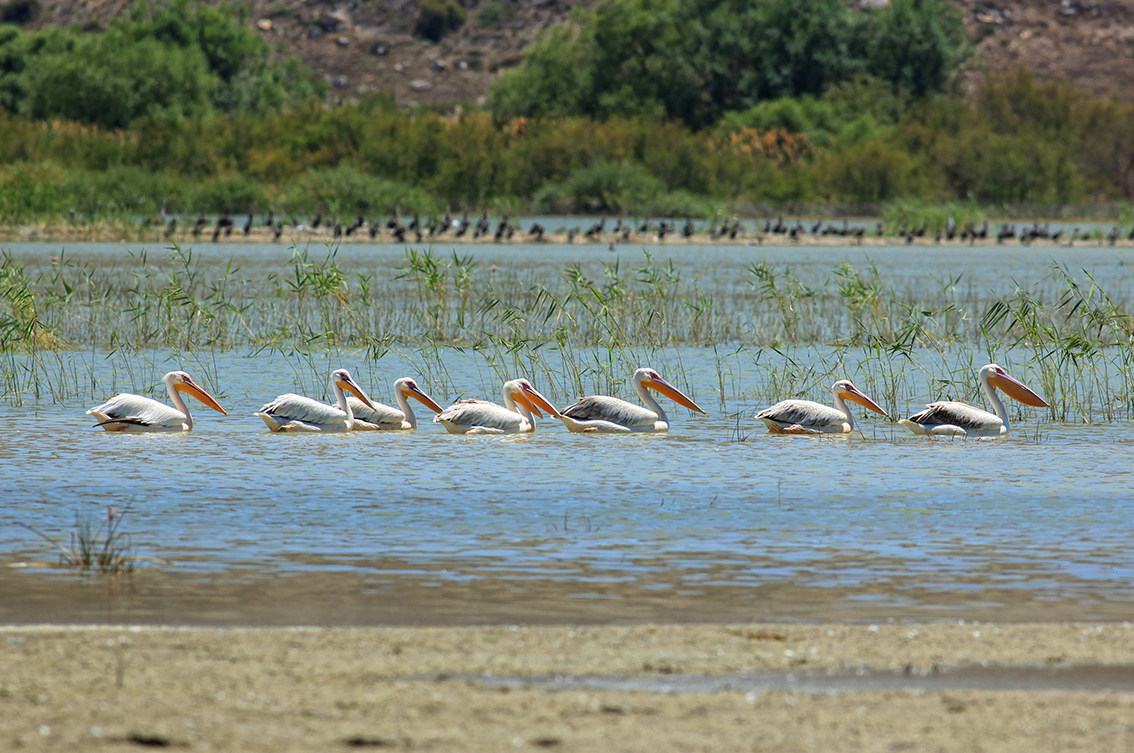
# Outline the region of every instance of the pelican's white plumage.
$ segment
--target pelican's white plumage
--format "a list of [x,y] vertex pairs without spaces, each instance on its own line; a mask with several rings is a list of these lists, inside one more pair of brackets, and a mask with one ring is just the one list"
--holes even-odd
[[370,400],[345,369],[336,369],[331,376],[331,383],[337,399],[337,406],[331,406],[311,398],[291,393],[281,395],[265,405],[256,413],[272,432],[334,432],[351,431],[354,421],[353,412],[344,392],[344,388],[359,398],[364,404],[372,406]]
[[438,414],[443,410],[432,398],[423,391],[412,378],[405,377],[394,382],[395,397],[399,407],[396,408],[379,403],[368,406],[353,396],[347,396],[347,402],[354,415],[353,430],[411,430],[417,428],[417,418],[406,398],[410,396]]
[[442,423],[449,432],[455,434],[492,434],[533,432],[535,428],[535,417],[542,417],[541,409],[555,416],[557,412],[551,403],[530,384],[529,380],[520,378],[506,382],[503,386],[504,406],[481,400],[463,400],[448,407],[433,418],[434,422]]
[[628,432],[666,432],[670,426],[668,416],[648,390],[656,390],[691,410],[704,413],[694,402],[666,381],[654,369],[640,368],[634,373],[633,382],[635,390],[645,407],[633,404],[621,399],[607,396],[589,396],[581,399],[561,412],[557,417],[573,432],[623,433]]
[[153,399],[130,393],[123,393],[115,396],[105,403],[91,409],[86,413],[97,418],[97,425],[108,431],[142,432],[191,431],[193,427],[193,419],[180,393],[184,391],[222,414],[227,414],[216,400],[193,381],[189,374],[183,371],[173,371],[166,374],[163,379],[169,396],[175,407],[169,406]]
[[991,413],[959,402],[945,401],[931,403],[922,411],[898,422],[917,434],[922,435],[987,437],[1006,435],[1010,430],[1007,410],[996,392],[996,388],[1003,390],[1008,396],[1024,404],[1036,407],[1049,407],[1040,396],[1011,376],[1002,368],[995,364],[989,364],[981,368],[979,375],[982,388],[995,413]]
[[757,413],[755,417],[764,421],[770,433],[797,434],[848,433],[854,430],[855,423],[852,413],[844,401],[845,398],[890,418],[886,412],[848,380],[838,380],[832,387],[834,407],[807,400],[791,399],[782,401]]

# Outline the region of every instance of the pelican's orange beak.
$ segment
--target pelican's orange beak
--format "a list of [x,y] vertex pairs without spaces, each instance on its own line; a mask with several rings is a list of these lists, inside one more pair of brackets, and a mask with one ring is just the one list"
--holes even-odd
[[887,417],[891,418],[888,413],[870,398],[855,387],[851,386],[842,393],[845,398],[871,410]]
[[370,399],[360,387],[354,381],[352,377],[342,378],[337,379],[338,383],[353,394],[366,405],[374,410],[374,406]]
[[525,404],[537,415],[542,417],[538,410],[541,409],[550,415],[558,418],[561,414],[549,401],[530,384],[523,382],[521,384],[522,390],[520,394],[525,398]]
[[642,383],[646,386],[668,397],[674,401],[694,411],[704,414],[706,412],[680,391],[660,377],[651,377]]
[[415,384],[407,386],[406,395],[417,400],[436,413],[441,413],[444,409],[438,404]]
[[193,396],[207,406],[223,414],[227,415],[227,413],[213,397],[191,381],[185,380],[176,384],[175,387],[178,391],[183,391]]
[[990,382],[1014,400],[1033,407],[1049,407],[1048,403],[1036,393],[1022,383],[1001,370],[991,376]]
[[543,414],[540,412],[540,408],[534,403],[524,389],[522,389],[513,394],[513,399],[521,404],[537,418],[542,418]]

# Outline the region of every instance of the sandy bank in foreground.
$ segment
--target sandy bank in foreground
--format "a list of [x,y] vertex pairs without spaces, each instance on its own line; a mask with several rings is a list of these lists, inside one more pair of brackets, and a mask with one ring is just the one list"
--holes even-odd
[[1134,693],[1027,691],[858,692],[840,695],[781,692],[670,693],[583,689],[498,688],[468,676],[617,675],[653,678],[691,674],[889,668],[910,671],[974,665],[1134,665],[1134,628],[1129,624],[968,624],[877,625],[694,625],[575,627],[225,629],[14,627],[0,629],[0,750],[125,750],[154,745],[246,751],[330,750],[366,747],[399,750],[484,751],[553,749],[567,751],[755,750],[1118,751],[1134,749]]

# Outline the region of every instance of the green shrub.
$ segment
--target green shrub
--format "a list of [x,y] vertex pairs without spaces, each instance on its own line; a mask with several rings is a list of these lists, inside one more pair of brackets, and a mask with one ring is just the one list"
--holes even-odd
[[9,0],[0,4],[0,24],[8,24],[20,26],[26,25],[38,19],[43,10],[40,0]]
[[703,196],[694,194],[687,191],[679,190],[663,193],[646,200],[640,205],[634,208],[634,212],[656,217],[697,218],[708,218],[723,212],[726,208],[725,203]]
[[892,133],[884,133],[868,141],[828,151],[821,158],[828,198],[858,202],[883,202],[902,197],[924,197],[930,185],[924,164],[894,140]]
[[537,204],[543,212],[589,213],[629,211],[634,212],[645,211],[645,207],[653,205],[666,191],[664,183],[639,165],[628,163],[601,162],[595,165],[574,171],[567,179],[556,185],[546,186],[537,193]]
[[424,190],[402,182],[380,178],[362,173],[351,167],[312,169],[289,184],[282,198],[282,205],[285,211],[298,215],[321,212],[346,218],[358,215],[387,214],[399,211],[404,214],[431,214],[437,211],[436,201]]
[[888,230],[893,234],[903,227],[909,230],[924,228],[929,232],[946,231],[949,218],[953,219],[957,234],[970,225],[978,228],[986,221],[986,215],[980,206],[972,202],[940,202],[903,199],[886,204],[883,209],[882,218]]
[[160,210],[163,200],[177,197],[180,190],[180,183],[175,176],[151,172],[138,167],[125,165],[111,168],[104,171],[76,171],[69,173],[63,183],[63,189],[70,197],[72,207],[80,213],[89,217],[135,217],[155,214]]
[[181,211],[194,212],[217,213],[223,212],[246,213],[262,212],[272,204],[264,185],[242,175],[234,175],[212,179],[193,187],[185,198],[178,206]]
[[61,215],[67,210],[68,196],[62,184],[63,170],[57,166],[49,164],[26,164],[22,163],[0,168],[0,221],[9,224],[21,224],[43,215]]
[[422,0],[414,27],[414,34],[437,43],[445,34],[458,29],[466,22],[466,12],[460,5],[453,0]]
[[174,176],[153,173],[134,166],[117,166],[104,170],[71,170],[43,162],[37,165],[22,164],[0,169],[0,222],[21,223],[51,217],[67,216],[73,211],[85,220],[119,217],[135,217],[158,213],[164,199],[177,199],[181,182]]
[[511,20],[515,14],[514,8],[511,4],[499,2],[498,0],[490,0],[481,5],[476,17],[476,24],[484,29]]

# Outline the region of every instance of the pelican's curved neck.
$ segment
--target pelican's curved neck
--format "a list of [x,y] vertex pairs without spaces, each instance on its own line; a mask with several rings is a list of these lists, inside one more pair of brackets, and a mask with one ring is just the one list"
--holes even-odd
[[1001,419],[1004,429],[1007,430],[1009,425],[1008,413],[996,390],[990,383],[988,374],[981,374],[981,385],[988,401],[993,406],[993,411],[997,417]]
[[847,422],[851,430],[854,430],[855,423],[853,415],[839,392],[833,390],[833,402],[836,409],[846,416]]
[[166,385],[168,394],[175,408],[185,416],[185,425],[190,432],[193,427],[193,420],[190,412],[186,404],[181,395],[180,391],[176,389],[172,379],[166,379]]
[[640,379],[635,379],[634,385],[635,390],[645,407],[652,411],[658,416],[657,421],[668,424],[668,417],[666,413]]
[[534,429],[535,423],[535,417],[527,407],[522,404],[516,402],[513,398],[513,392],[515,388],[510,387],[505,389],[503,395],[506,409],[518,413],[528,421]]
[[417,425],[417,420],[414,412],[409,402],[403,389],[399,388],[396,391],[396,400],[399,408],[402,412],[404,416],[404,421],[408,424],[411,429],[416,429]]
[[337,407],[346,414],[346,425],[348,431],[353,428],[353,422],[354,418],[352,409],[344,391],[337,381],[333,381],[332,384],[337,401]]

